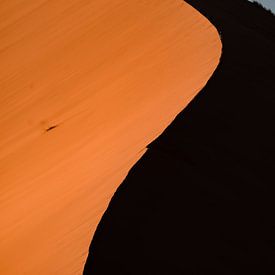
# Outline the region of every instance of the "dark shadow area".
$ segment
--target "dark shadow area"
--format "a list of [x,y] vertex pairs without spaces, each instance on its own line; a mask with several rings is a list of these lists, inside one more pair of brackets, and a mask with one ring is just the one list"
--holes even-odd
[[255,4],[242,0],[187,0],[190,4],[210,20],[222,34],[223,44],[223,55],[219,66],[206,86],[162,134],[148,146],[149,150],[145,154],[134,166],[113,197],[98,227],[91,244],[90,251],[85,267],[84,274],[158,275],[183,274],[225,274],[236,275],[255,274],[260,275],[275,274],[275,221],[274,217],[275,201],[273,187],[275,183],[275,134],[275,16]]

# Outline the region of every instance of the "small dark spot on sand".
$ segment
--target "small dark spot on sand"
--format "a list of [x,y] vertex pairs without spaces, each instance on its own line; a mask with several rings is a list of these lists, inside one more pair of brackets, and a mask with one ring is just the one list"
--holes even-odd
[[46,129],[46,132],[48,132],[56,128],[57,126],[58,128],[58,125],[54,125],[49,127]]

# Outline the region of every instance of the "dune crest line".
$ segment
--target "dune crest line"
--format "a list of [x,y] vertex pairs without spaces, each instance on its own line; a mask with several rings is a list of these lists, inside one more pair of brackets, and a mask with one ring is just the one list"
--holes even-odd
[[275,104],[274,92],[275,88],[274,76],[275,66],[275,16],[258,4],[243,0],[185,0],[210,20],[222,36],[223,48],[220,63],[207,83],[200,92],[159,136],[147,146],[147,150],[131,169],[115,193],[101,219],[93,238],[84,270],[84,275],[111,274],[127,275],[152,274],[162,275],[173,274],[193,274],[264,275],[275,274],[274,260],[275,256],[274,236],[275,220],[271,218],[275,208],[274,192],[275,150],[274,136]]
[[214,26],[193,8],[180,0],[149,1],[101,0],[96,1],[74,0],[44,1],[40,0],[22,1],[17,0],[1,3],[0,30],[0,84],[1,88],[0,109],[0,189],[0,212],[1,218],[0,241],[0,273],[5,275],[18,274],[81,274],[86,257],[91,237],[113,194],[132,166],[143,154],[147,145],[161,133],[206,83],[217,66],[221,53],[221,42]]

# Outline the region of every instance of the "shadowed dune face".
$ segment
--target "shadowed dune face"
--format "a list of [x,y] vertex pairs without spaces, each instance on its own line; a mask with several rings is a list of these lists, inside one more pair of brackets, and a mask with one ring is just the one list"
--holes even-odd
[[0,274],[80,274],[84,265],[92,235],[112,195],[131,167],[145,151],[146,145],[159,135],[205,84],[217,66],[221,52],[221,43],[214,27],[194,9],[181,0],[145,1],[106,0],[94,1],[75,0],[41,1],[13,0],[0,3],[0,160],[0,213],[1,217],[0,236]]

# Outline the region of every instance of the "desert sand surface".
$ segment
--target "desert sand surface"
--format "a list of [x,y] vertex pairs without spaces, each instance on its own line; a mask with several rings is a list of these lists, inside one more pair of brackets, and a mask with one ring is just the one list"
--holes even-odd
[[1,0],[0,5],[0,202],[0,274],[6,275],[29,274],[81,274],[93,233],[113,194],[132,166],[146,152],[146,145],[158,136],[206,83],[218,64],[221,52],[221,43],[217,32],[213,25],[193,8],[181,0],[146,1],[104,0],[89,1],[81,0],[52,1],[38,0]]

